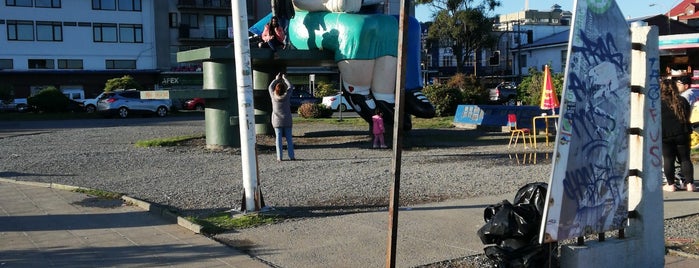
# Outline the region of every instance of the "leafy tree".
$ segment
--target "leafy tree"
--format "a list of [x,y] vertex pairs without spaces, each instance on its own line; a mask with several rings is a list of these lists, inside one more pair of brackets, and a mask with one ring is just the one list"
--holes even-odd
[[428,32],[428,39],[434,40],[438,40],[440,44],[451,48],[456,58],[456,68],[457,73],[462,72],[462,67],[466,56],[475,52],[484,47],[491,47],[496,42],[495,38],[491,35],[493,18],[486,15],[486,11],[491,11],[496,7],[500,5],[500,1],[496,0],[482,0],[478,3],[474,0],[417,0],[416,4],[429,4],[437,11],[433,15],[434,21],[430,26]]
[[458,73],[453,76],[446,82],[446,86],[450,88],[455,88],[460,90],[462,94],[462,103],[466,103],[473,104],[484,102],[487,100],[487,91],[484,90],[478,79],[475,75],[466,75],[462,73]]
[[111,91],[119,89],[136,89],[141,90],[142,86],[132,77],[128,75],[126,75],[120,78],[115,78],[107,80],[106,84],[105,85],[104,91]]
[[[543,82],[544,76],[543,71],[539,71],[534,67],[530,67],[528,76],[524,77],[518,87],[518,95],[522,96],[523,104],[526,105],[531,105],[538,106],[540,103],[543,85],[544,81]],[[563,87],[563,73],[555,73],[551,70],[552,83],[556,93],[560,101]]]
[[327,96],[333,96],[337,94],[338,90],[334,88],[335,87],[331,84],[323,81],[318,81],[316,85],[316,88],[314,94],[317,97],[321,98]]
[[6,84],[0,84],[0,101],[5,102],[9,102],[13,100],[14,98],[14,89],[12,85]]

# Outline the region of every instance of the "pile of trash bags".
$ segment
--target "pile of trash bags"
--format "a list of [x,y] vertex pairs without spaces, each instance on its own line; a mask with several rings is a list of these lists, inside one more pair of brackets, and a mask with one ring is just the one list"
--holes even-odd
[[485,255],[494,262],[496,267],[510,268],[529,267],[558,267],[557,255],[558,249],[557,243],[538,244],[539,232],[546,200],[547,184],[542,182],[528,184],[518,189],[512,204],[506,199],[494,205],[489,205],[484,212],[485,225],[476,232],[484,245]]

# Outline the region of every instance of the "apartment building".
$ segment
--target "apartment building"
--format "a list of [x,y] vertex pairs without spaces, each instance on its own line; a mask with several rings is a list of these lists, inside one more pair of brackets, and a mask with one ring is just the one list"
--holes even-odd
[[[100,93],[108,79],[129,75],[135,78],[147,89],[154,89],[172,87],[174,81],[187,81],[194,85],[201,84],[201,80],[172,77],[177,73],[199,74],[194,77],[201,77],[201,70],[195,65],[176,63],[176,52],[208,46],[224,46],[230,44],[231,9],[230,1],[218,0],[7,0],[0,2],[0,83],[12,85],[16,98],[31,96],[46,86],[54,86],[60,89],[84,90],[86,97],[92,97]],[[247,0],[249,24],[269,13],[269,1],[259,1]]]

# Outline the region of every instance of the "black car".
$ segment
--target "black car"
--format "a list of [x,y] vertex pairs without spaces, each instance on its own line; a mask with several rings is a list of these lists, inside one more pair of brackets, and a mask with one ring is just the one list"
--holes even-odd
[[302,104],[307,103],[320,103],[321,99],[315,97],[307,91],[299,89],[294,89],[290,98],[290,103],[291,109],[292,111],[296,111]]
[[511,105],[515,105],[517,98],[517,88],[515,84],[507,82],[502,82],[494,88],[489,88],[489,100],[491,103]]

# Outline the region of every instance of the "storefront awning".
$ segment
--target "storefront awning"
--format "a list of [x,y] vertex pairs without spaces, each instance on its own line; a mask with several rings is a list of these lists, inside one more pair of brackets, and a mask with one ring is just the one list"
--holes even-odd
[[679,34],[677,35],[668,35],[659,37],[659,50],[671,50],[693,48],[699,48],[699,34]]

